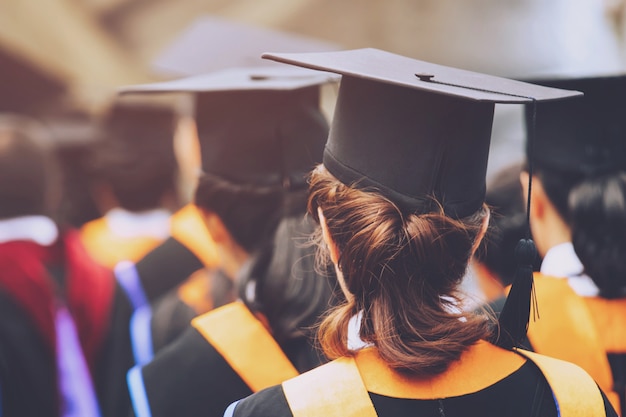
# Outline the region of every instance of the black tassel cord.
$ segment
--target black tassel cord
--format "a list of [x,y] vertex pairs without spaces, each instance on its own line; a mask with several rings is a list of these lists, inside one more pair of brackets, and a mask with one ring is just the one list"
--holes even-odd
[[528,171],[529,175],[527,205],[527,223],[526,238],[519,241],[515,249],[515,256],[517,267],[513,283],[498,321],[500,332],[497,342],[499,346],[509,349],[519,346],[526,336],[532,310],[534,320],[538,319],[539,315],[534,285],[533,270],[533,264],[537,257],[537,250],[534,242],[531,237],[530,222],[530,214],[533,171],[533,148],[535,132],[536,114],[536,100],[532,100],[532,113],[531,128],[528,134]]

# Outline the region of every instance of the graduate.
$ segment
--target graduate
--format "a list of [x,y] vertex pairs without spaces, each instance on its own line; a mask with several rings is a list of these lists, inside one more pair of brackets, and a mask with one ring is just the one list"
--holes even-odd
[[[236,294],[232,279],[228,277],[218,268],[214,243],[203,224],[196,207],[192,204],[184,207],[172,216],[172,233],[170,237],[136,263],[125,262],[116,269],[116,275],[133,300],[137,312],[131,324],[137,363],[146,363],[164,346],[173,340],[193,317],[235,300]],[[237,67],[265,69],[268,65],[281,66],[261,59],[260,55],[264,48],[285,49],[292,51],[315,51],[338,50],[338,46],[327,42],[280,31],[264,29],[206,15],[200,16],[187,28],[180,33],[157,57],[153,63],[154,69],[167,75],[187,76],[206,74],[207,72]],[[206,43],[207,38],[220,39],[219,43]],[[195,123],[188,123],[189,130],[196,130]],[[196,176],[192,166],[186,168]]]
[[199,208],[205,225],[216,246],[219,269],[232,280],[237,279],[241,301],[231,303],[196,318],[179,338],[156,354],[152,361],[129,372],[128,379],[135,416],[172,416],[222,415],[228,404],[238,398],[279,382],[322,363],[325,359],[316,348],[309,330],[331,303],[333,295],[332,276],[320,275],[314,265],[314,246],[304,246],[307,238],[317,227],[311,218],[305,218],[307,194],[306,175],[320,160],[329,125],[320,108],[320,87],[336,77],[308,71],[277,68],[232,69],[160,84],[130,87],[127,92],[187,92],[196,96],[196,120],[201,147],[202,169],[195,195],[195,205]]
[[23,117],[4,115],[0,117],[0,310],[0,404],[2,415],[10,417],[75,416],[93,417],[120,416],[129,407],[130,399],[123,385],[125,374],[132,365],[130,343],[126,325],[130,316],[131,306],[110,272],[91,259],[81,242],[78,232],[55,220],[60,200],[62,179],[53,152],[54,142],[51,135],[39,123]]
[[[626,389],[626,324],[623,319],[626,315],[626,183],[626,122],[623,116],[626,109],[626,76],[622,75],[579,78],[566,77],[537,80],[539,84],[585,92],[583,98],[564,102],[542,103],[538,106],[535,123],[536,137],[533,147],[527,149],[528,159],[535,161],[530,212],[532,231],[540,255],[544,257],[540,271],[535,281],[540,318],[530,323],[528,335],[530,345],[537,352],[576,363],[590,373],[608,395],[616,409],[624,410]],[[526,123],[531,131],[532,117],[529,113]],[[527,181],[529,174],[525,171],[522,182]]]
[[173,143],[176,121],[174,109],[163,105],[147,104],[120,100],[112,105],[102,122],[105,139],[100,141],[95,148],[90,162],[93,172],[92,192],[104,216],[84,224],[81,228],[81,238],[92,257],[111,270],[121,261],[136,261],[170,236],[170,217],[173,209],[178,207],[176,191],[176,181],[177,165],[174,153]]
[[231,405],[224,416],[448,416],[517,416],[616,415],[613,409],[591,377],[574,365],[514,348],[524,334],[529,319],[533,248],[532,240],[520,241],[520,268],[500,320],[500,332],[495,338],[485,317],[460,310],[458,288],[471,257],[485,233],[490,213],[484,203],[486,170],[495,103],[529,103],[568,98],[581,93],[548,88],[427,63],[376,49],[362,49],[332,53],[288,54],[264,54],[268,58],[300,66],[342,74],[337,104],[322,164],[311,174],[309,212],[321,223],[322,238],[346,299],[326,317],[319,330],[319,339],[327,355],[336,360]]

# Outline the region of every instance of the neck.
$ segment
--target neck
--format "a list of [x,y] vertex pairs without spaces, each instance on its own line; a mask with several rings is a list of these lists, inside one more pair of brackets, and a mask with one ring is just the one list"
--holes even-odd
[[566,242],[571,242],[572,238],[571,229],[559,215],[554,211],[550,211],[542,220],[536,220],[531,224],[533,229],[533,237],[537,245],[538,251],[541,256],[545,257],[546,253],[553,247]]

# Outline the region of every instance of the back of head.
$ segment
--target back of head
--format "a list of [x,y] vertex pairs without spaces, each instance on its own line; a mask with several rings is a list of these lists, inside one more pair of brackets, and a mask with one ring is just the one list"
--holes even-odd
[[49,135],[38,122],[21,116],[4,115],[0,117],[0,218],[8,218],[29,215],[53,215],[58,198],[59,189],[57,168],[52,153]]
[[319,365],[321,359],[316,353],[312,343],[314,326],[328,309],[336,303],[335,278],[330,269],[324,270],[317,267],[315,257],[317,247],[310,241],[311,235],[317,231],[317,225],[310,217],[306,217],[299,211],[283,218],[277,227],[273,240],[269,242],[253,256],[239,278],[240,296],[253,311],[258,311],[266,317],[271,327],[273,336],[291,358],[299,370],[303,371]]
[[612,298],[626,296],[626,195],[626,122],[623,115],[626,110],[626,75],[575,79],[560,79],[537,81],[541,84],[565,88],[575,88],[585,93],[584,97],[570,102],[541,104],[537,110],[535,151],[536,171],[546,193],[561,217],[570,228],[575,251],[583,264],[585,271],[594,281],[604,297]]
[[126,87],[122,89],[122,93],[192,93],[195,98],[195,117],[201,153],[202,171],[195,194],[195,202],[201,208],[218,215],[238,244],[248,252],[257,249],[271,237],[282,214],[283,197],[291,192],[306,188],[305,176],[312,167],[321,160],[321,154],[328,131],[328,124],[320,108],[320,86],[338,78],[327,74],[322,75],[302,70],[287,70],[279,68],[231,68],[225,70],[166,82]]
[[163,106],[144,104],[119,102],[114,105],[104,119],[103,126],[105,137],[94,150],[93,161],[95,179],[109,186],[120,207],[130,211],[142,211],[161,207],[165,196],[169,194],[174,195],[176,180],[177,168],[173,145],[176,117],[173,109]]

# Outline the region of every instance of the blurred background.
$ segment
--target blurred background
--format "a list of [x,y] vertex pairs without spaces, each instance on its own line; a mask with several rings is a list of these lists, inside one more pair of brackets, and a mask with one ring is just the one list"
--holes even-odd
[[[261,52],[317,51],[373,47],[431,62],[520,79],[558,75],[597,75],[623,72],[625,68],[626,42],[625,4],[622,0],[221,0],[0,0],[0,112],[19,113],[47,120],[63,148],[68,176],[65,217],[77,228],[107,211],[93,201],[93,190],[87,191],[90,185],[80,181],[89,170],[90,161],[76,144],[88,144],[97,134],[88,130],[92,120],[107,112],[116,101],[116,89],[123,85],[152,82],[201,73],[236,65],[272,65],[259,59]],[[507,106],[496,109],[489,174],[522,157],[524,138],[521,107]],[[179,199],[169,209],[174,210],[191,199],[198,146],[184,132],[194,132],[189,123],[192,105],[179,99],[174,105],[182,119],[177,131],[182,133],[174,144],[179,164]],[[327,111],[332,112],[333,96],[331,92]]]

